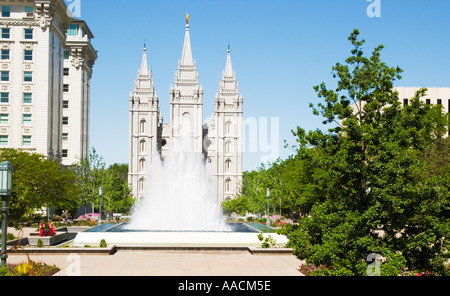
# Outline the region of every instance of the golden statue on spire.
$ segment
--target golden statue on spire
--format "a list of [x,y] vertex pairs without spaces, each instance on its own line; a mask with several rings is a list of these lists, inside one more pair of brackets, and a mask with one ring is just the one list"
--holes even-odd
[[186,23],[188,26],[189,22],[190,17],[188,13],[185,13],[186,19]]

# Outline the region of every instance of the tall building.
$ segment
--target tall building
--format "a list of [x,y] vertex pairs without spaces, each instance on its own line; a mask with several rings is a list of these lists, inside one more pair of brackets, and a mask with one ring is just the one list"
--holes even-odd
[[[147,52],[145,47],[141,64],[133,90],[129,95],[130,133],[130,139],[129,184],[135,197],[140,199],[143,195],[148,172],[148,166],[154,155],[159,155],[163,160],[167,155],[169,151],[179,149],[182,139],[186,150],[186,138],[188,142],[189,151],[203,154],[205,161],[209,162],[219,201],[234,197],[239,191],[242,181],[243,98],[239,93],[237,80],[232,68],[230,49],[228,49],[225,67],[214,102],[215,106],[210,126],[203,124],[203,88],[200,83],[195,61],[192,54],[190,38],[189,23],[187,18],[185,35],[182,53],[174,79],[169,91],[170,109],[170,122],[164,124],[162,115],[160,111],[158,95],[154,85],[152,73],[148,68]],[[182,138],[186,133],[189,137]]]
[[63,164],[70,165],[78,160],[89,156],[89,138],[90,132],[89,128],[90,120],[90,81],[92,76],[93,66],[97,58],[97,54],[90,41],[94,36],[84,20],[72,19],[69,29],[66,34],[66,40],[64,56],[63,81],[63,98],[62,107],[63,111],[62,130],[62,154]]
[[[25,0],[23,1],[0,1],[1,16],[0,20],[1,40],[0,38],[1,56],[0,62],[1,72],[0,85],[1,89],[0,110],[0,148],[16,148],[26,151],[41,153],[66,165],[71,165],[75,156],[84,157],[86,143],[78,143],[75,139],[82,138],[84,142],[88,141],[88,129],[85,124],[89,122],[89,82],[93,64],[97,56],[90,43],[92,35],[84,22],[73,19],[63,0]],[[72,34],[75,24],[80,30]],[[76,122],[81,117],[83,123],[77,126]],[[66,61],[72,62],[69,66]],[[74,141],[68,144],[69,139]],[[68,92],[71,88],[75,91]]]

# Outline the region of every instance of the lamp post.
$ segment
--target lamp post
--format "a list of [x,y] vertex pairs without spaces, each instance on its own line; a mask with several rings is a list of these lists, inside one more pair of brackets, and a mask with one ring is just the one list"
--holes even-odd
[[270,222],[269,207],[269,202],[270,192],[270,188],[267,188],[267,220],[266,225],[270,227]]
[[101,200],[102,196],[102,187],[99,187],[99,217],[98,224],[101,225],[102,223],[102,198]]
[[8,203],[9,199],[12,194],[12,182],[13,168],[12,164],[8,161],[4,161],[0,163],[0,195],[2,199],[2,205],[1,209],[2,217],[2,233],[1,237],[2,241],[1,242],[2,244],[1,249],[2,255],[0,256],[1,260],[1,266],[3,267],[6,263],[7,256],[6,252],[7,238],[7,225]]

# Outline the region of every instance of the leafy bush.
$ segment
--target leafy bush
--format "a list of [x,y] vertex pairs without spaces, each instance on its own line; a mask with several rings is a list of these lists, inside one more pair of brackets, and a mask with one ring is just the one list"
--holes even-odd
[[271,235],[267,235],[269,236],[265,238],[262,233],[259,233],[257,236],[260,241],[262,241],[261,247],[264,248],[272,248],[276,246],[277,245],[275,240]]
[[39,247],[43,247],[43,241],[40,239],[38,239],[36,247],[41,248]]
[[100,245],[98,245],[102,248],[103,248],[107,247],[107,243],[106,243],[105,239],[103,239],[100,241]]

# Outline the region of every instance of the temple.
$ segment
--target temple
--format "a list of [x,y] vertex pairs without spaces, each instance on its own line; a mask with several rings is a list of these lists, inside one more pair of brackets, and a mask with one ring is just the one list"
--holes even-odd
[[160,110],[158,94],[154,86],[153,75],[148,66],[147,50],[144,46],[142,62],[135,81],[134,87],[129,96],[130,107],[129,111],[130,127],[129,149],[130,153],[129,170],[129,182],[133,195],[138,199],[143,198],[148,175],[149,165],[155,155],[160,156],[163,161],[169,151],[180,149],[182,133],[190,135],[187,149],[193,153],[202,153],[204,161],[208,163],[219,201],[236,197],[239,192],[242,181],[243,98],[239,91],[235,73],[232,68],[230,47],[228,46],[225,67],[214,102],[214,111],[211,116],[210,125],[203,124],[203,88],[200,83],[195,61],[191,50],[189,17],[186,13],[186,28],[182,52],[174,79],[169,91],[170,109],[170,121],[165,123]]

